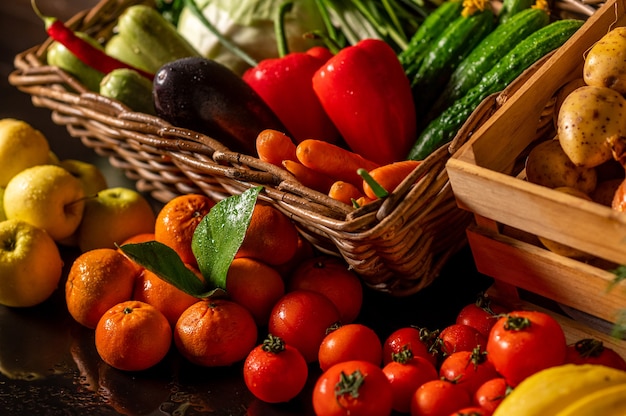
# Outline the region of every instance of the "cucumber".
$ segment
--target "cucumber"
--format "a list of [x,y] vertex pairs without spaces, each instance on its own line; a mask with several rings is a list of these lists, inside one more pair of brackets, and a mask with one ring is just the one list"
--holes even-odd
[[[127,8],[119,17],[117,27],[119,37],[111,45],[112,38],[105,47],[105,51],[110,55],[124,62],[134,62],[137,67],[152,73],[156,73],[160,67],[169,62],[179,59],[192,56],[199,56],[199,54],[183,36],[177,31],[175,27],[153,8],[143,4],[137,4]],[[117,44],[125,41],[126,45]]]
[[399,53],[398,57],[409,78],[413,77],[418,67],[424,52],[434,40],[438,38],[450,24],[460,16],[463,6],[461,0],[448,0],[441,4],[430,14],[425,19],[410,40],[407,48]]
[[457,100],[427,125],[410,151],[407,159],[422,160],[438,148],[451,141],[470,115],[487,96],[502,90],[524,71],[548,53],[560,47],[583,25],[584,21],[575,19],[556,20],[531,34],[519,43],[504,56],[483,78],[480,83],[475,86],[463,97]]
[[418,115],[426,115],[449,79],[452,73],[461,61],[494,27],[494,15],[490,8],[483,11],[477,11],[473,15],[466,17],[462,15],[454,20],[444,31],[440,37],[426,50],[418,70],[412,80],[411,86],[415,97],[416,111]]
[[[84,63],[62,44],[58,41],[54,41],[47,50],[46,55],[46,60],[49,65],[58,67],[74,77],[80,82],[89,90],[94,92],[98,91],[100,82],[104,76],[103,73]],[[83,32],[76,32],[77,36],[85,41],[102,50],[102,46],[91,36]]]
[[122,68],[111,71],[102,80],[99,91],[100,95],[117,100],[124,104],[134,111],[154,115],[156,114],[152,98],[152,93],[153,85],[151,81],[136,71],[131,69]]
[[501,8],[498,15],[498,20],[501,25],[510,19],[510,18],[523,10],[530,8],[533,4],[535,0],[503,0]]
[[437,115],[456,100],[464,96],[474,85],[478,84],[484,75],[510,50],[525,38],[537,30],[549,24],[549,14],[541,9],[529,8],[518,13],[505,23],[499,25],[476,46],[464,60],[460,63],[452,74],[449,81],[433,108],[433,117]]

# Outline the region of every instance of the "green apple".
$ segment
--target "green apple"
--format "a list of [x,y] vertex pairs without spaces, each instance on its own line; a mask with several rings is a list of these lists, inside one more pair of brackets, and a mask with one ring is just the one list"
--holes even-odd
[[76,231],[81,221],[85,203],[84,199],[85,195],[80,181],[64,168],[56,165],[38,165],[21,171],[10,180],[4,192],[4,208],[7,219],[20,219],[45,230],[56,241],[66,238]]
[[99,192],[96,197],[86,199],[83,218],[78,230],[78,248],[83,252],[97,248],[115,248],[115,244],[121,244],[127,239],[138,234],[153,232],[155,224],[156,216],[152,207],[146,198],[140,192],[124,187],[112,187]]
[[103,190],[108,188],[108,184],[103,172],[94,164],[76,159],[64,159],[59,162],[59,165],[67,170],[81,181],[86,196],[93,196]]
[[11,118],[0,119],[0,187],[6,187],[10,179],[24,169],[34,166],[48,163],[50,147],[47,138],[40,132],[24,121]]
[[63,262],[58,246],[46,231],[21,220],[11,219],[0,222],[0,304],[12,307],[28,307],[36,305],[48,299],[57,288],[62,274]]

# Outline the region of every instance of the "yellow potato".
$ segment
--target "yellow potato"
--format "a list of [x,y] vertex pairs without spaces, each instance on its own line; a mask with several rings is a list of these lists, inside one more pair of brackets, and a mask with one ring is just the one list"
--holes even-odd
[[595,188],[597,183],[597,174],[594,168],[579,167],[574,164],[564,152],[558,140],[549,140],[536,145],[529,154],[526,161],[526,176],[528,181],[537,184],[551,188],[564,187],[569,187],[577,189],[587,194],[592,192]]
[[584,79],[588,86],[609,87],[622,94],[626,94],[626,27],[616,27],[604,35],[589,51],[584,62],[583,73]]

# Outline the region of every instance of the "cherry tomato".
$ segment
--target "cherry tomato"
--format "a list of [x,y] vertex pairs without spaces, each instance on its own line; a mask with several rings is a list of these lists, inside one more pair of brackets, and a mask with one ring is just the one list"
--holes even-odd
[[483,295],[478,298],[476,302],[465,306],[461,310],[457,315],[456,320],[456,324],[464,324],[473,327],[487,338],[491,329],[500,316],[508,311],[505,307],[494,303],[487,297]]
[[323,373],[317,380],[312,393],[312,402],[316,416],[338,416],[342,415],[361,416],[385,416],[391,414],[393,398],[391,385],[380,367],[369,362],[356,360],[342,362],[331,367]]
[[264,341],[250,352],[244,362],[243,369],[244,382],[253,395],[264,402],[273,403],[287,402],[297,396],[304,387],[308,376],[308,366],[303,356],[296,348],[285,344],[283,340],[270,334]]
[[315,362],[318,358],[319,348],[328,328],[339,321],[339,313],[333,303],[325,296],[317,292],[305,290],[295,290],[284,295],[274,306],[270,315],[268,326],[269,333],[279,337],[287,344],[295,347],[302,353],[307,363]]
[[371,362],[376,365],[380,365],[382,360],[382,345],[378,336],[374,330],[365,325],[356,323],[344,325],[330,331],[322,341],[319,349],[318,358],[320,367],[323,372],[333,365],[343,361],[358,360],[362,360]]
[[487,342],[487,338],[476,329],[468,325],[462,324],[452,324],[442,330],[438,337],[441,347],[441,351],[444,356],[450,355],[455,352],[462,351],[472,351],[478,346],[486,347]]
[[566,358],[567,345],[562,327],[554,318],[546,313],[538,311],[513,311],[498,320],[492,329],[487,344],[488,359],[493,363],[496,369],[507,381],[510,386],[515,387],[525,378],[543,369],[564,363]]
[[473,395],[478,388],[486,381],[499,375],[493,365],[487,358],[486,352],[478,346],[472,351],[459,351],[447,356],[441,364],[439,371],[439,376],[448,380],[455,382],[466,389],[470,395]]
[[498,406],[502,401],[512,390],[503,377],[496,377],[485,382],[478,388],[474,394],[474,402],[481,407],[491,413],[493,413]]
[[602,341],[590,338],[580,340],[573,344],[568,345],[566,361],[575,364],[582,364],[586,363],[593,364],[599,364],[626,371],[626,361],[619,353],[605,346]]
[[488,412],[484,409],[480,407],[476,406],[470,406],[472,407],[467,407],[456,411],[451,414],[450,416],[489,416],[491,413]]
[[409,348],[414,356],[425,358],[435,366],[438,361],[438,356],[436,348],[431,348],[439,332],[431,332],[424,328],[410,327],[404,327],[396,330],[389,335],[383,343],[383,365],[393,361],[393,354],[399,352],[405,348]]
[[471,405],[472,401],[470,396],[464,388],[450,381],[441,379],[437,379],[422,384],[415,392],[412,398],[410,408],[411,416],[447,416],[456,411]]
[[428,381],[435,380],[439,377],[436,367],[429,361],[422,357],[412,355],[409,348],[407,348],[401,352],[394,355],[394,360],[388,363],[383,367],[383,371],[391,384],[393,393],[393,410],[407,414],[410,410],[411,398],[418,387]]

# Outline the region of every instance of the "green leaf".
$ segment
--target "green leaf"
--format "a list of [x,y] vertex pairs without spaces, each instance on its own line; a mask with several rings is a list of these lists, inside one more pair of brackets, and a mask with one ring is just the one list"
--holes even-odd
[[175,251],[166,245],[156,241],[147,242],[132,244],[124,244],[120,248],[130,259],[154,273],[162,279],[189,294],[199,298],[203,298],[217,294],[220,289],[215,287],[210,287],[206,282],[202,282],[183,262]]
[[227,272],[234,258],[242,243],[249,225],[258,195],[262,187],[256,187],[247,190],[240,195],[234,195],[224,199],[216,204],[197,226],[192,241],[192,250],[198,262],[199,268],[206,281],[211,283],[215,287],[225,289]]

